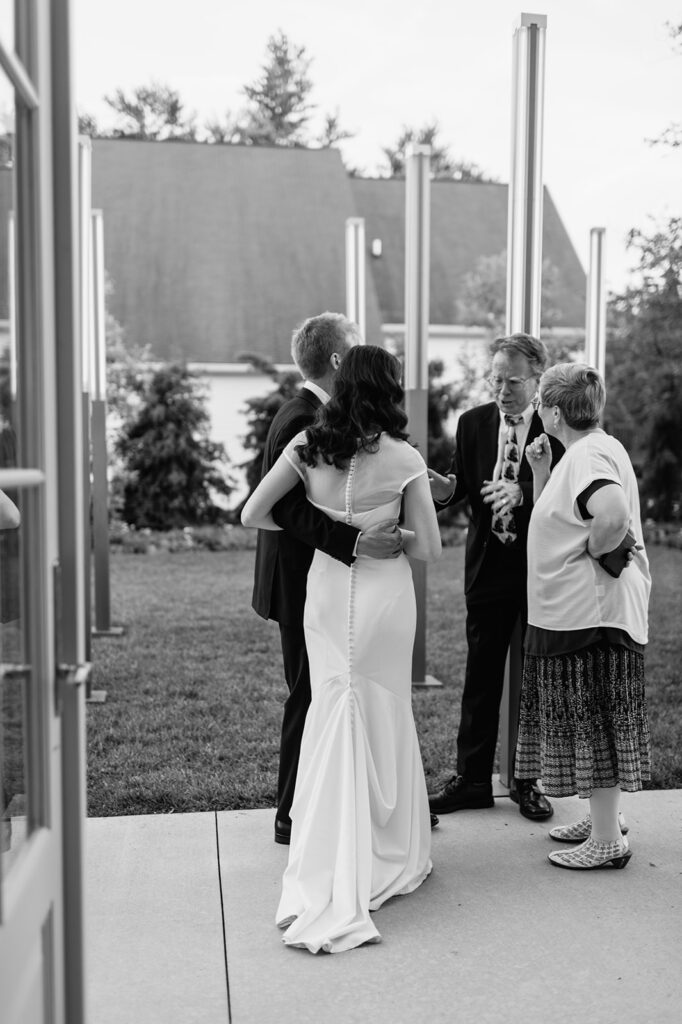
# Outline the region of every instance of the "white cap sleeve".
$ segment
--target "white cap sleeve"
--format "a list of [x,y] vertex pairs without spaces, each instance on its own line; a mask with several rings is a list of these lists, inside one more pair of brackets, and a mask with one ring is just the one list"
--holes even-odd
[[599,479],[608,480],[622,487],[623,482],[616,463],[609,453],[594,447],[589,453],[587,458],[574,461],[571,482],[571,493],[574,501],[589,485]]
[[406,475],[403,479],[399,489],[402,493],[409,483],[427,472],[427,467],[421,454],[414,448],[407,444],[405,446],[405,469]]

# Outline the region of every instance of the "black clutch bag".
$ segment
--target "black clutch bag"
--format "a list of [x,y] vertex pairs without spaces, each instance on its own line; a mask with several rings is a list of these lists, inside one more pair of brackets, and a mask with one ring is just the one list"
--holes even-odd
[[604,554],[597,559],[598,563],[608,574],[614,578],[618,578],[628,562],[627,556],[627,552],[636,545],[636,539],[629,528],[627,534],[617,547],[611,551]]

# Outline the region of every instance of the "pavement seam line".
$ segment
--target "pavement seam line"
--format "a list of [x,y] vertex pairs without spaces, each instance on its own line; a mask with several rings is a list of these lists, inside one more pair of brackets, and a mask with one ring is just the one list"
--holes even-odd
[[218,882],[220,901],[222,925],[226,988],[227,998],[228,1020],[228,1024],[232,1024],[232,1018],[230,992],[228,960],[226,926],[223,888],[220,855],[220,845],[217,812],[214,812],[215,824],[216,850]]

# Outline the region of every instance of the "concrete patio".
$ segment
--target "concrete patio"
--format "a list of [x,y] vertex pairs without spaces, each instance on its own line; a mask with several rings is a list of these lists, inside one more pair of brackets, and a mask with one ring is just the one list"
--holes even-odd
[[[433,836],[434,873],[416,893],[390,902],[375,915],[383,943],[332,956],[285,948],[273,920],[288,849],[272,843],[273,810],[95,819],[87,821],[87,935],[90,1021],[95,1024],[350,1024],[361,1022],[476,1024],[545,1024],[549,1021],[584,1021],[590,1024],[663,1024],[682,1021],[682,790],[649,792],[623,797],[634,856],[624,871],[570,872],[553,868],[545,854],[559,847],[547,838],[549,826],[527,822],[507,797],[497,799],[494,809],[445,815]],[[584,803],[572,798],[556,801],[552,824],[567,823],[584,812]]]

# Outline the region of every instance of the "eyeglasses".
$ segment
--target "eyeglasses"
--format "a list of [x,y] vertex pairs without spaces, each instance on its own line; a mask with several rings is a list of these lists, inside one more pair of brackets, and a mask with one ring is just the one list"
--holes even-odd
[[510,390],[516,391],[520,390],[527,381],[535,378],[535,374],[525,378],[516,377],[502,378],[491,375],[485,378],[493,391],[500,391],[506,384]]

